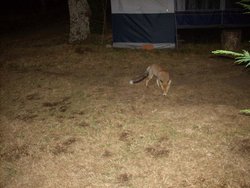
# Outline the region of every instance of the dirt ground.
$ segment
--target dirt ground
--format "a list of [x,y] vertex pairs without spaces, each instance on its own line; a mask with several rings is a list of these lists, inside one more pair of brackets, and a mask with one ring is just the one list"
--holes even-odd
[[[2,36],[0,49],[1,97],[0,156],[1,170],[0,187],[40,188],[61,187],[157,187],[176,188],[189,187],[250,188],[250,116],[240,115],[239,110],[250,107],[250,72],[243,67],[233,65],[232,60],[212,57],[210,52],[219,46],[199,45],[184,46],[178,50],[165,50],[147,51],[107,48],[98,42],[100,37],[94,36],[82,45],[69,45],[66,41],[67,36],[48,30],[33,31]],[[147,89],[144,82],[134,85],[129,85],[129,80],[144,71],[146,67],[153,63],[165,64],[171,73],[172,83],[168,96],[164,97],[153,80]]]

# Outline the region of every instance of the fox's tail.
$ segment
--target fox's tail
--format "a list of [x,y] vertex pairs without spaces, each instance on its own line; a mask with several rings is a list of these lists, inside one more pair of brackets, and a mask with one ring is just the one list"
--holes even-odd
[[128,83],[133,84],[138,83],[142,81],[143,80],[148,77],[149,73],[148,68],[143,74],[138,76],[135,78],[129,81],[131,82]]

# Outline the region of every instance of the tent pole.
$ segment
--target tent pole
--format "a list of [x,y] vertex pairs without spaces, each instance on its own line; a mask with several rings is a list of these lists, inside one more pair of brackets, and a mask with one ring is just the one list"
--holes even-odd
[[179,47],[178,42],[178,37],[177,24],[176,14],[177,6],[177,0],[173,0],[174,2],[174,10],[175,24],[175,33],[176,37],[175,35],[176,45],[176,49],[178,49],[178,45]]
[[103,7],[103,23],[102,34],[102,38],[101,42],[103,45],[104,41],[104,38],[106,26],[106,18],[107,4],[107,0],[104,0],[106,1],[102,1],[104,2]]
[[225,4],[225,0],[220,0],[220,4],[221,18],[221,25],[223,28],[224,22],[224,18]]

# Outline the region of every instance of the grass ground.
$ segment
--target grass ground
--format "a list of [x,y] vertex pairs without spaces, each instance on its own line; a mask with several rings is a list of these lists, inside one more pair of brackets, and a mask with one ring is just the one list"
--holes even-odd
[[[241,66],[233,66],[231,60],[213,58],[210,53],[215,47],[200,45],[183,46],[180,50],[169,50],[147,51],[106,48],[98,43],[98,36],[94,36],[82,45],[67,45],[65,34],[58,34],[52,26],[48,29],[6,35],[1,38],[0,66],[1,78],[0,98],[1,97],[0,156],[1,170],[0,187],[47,187],[167,187],[172,188],[193,187],[246,188],[250,186],[250,117],[239,114],[240,110],[250,106],[250,73]],[[129,86],[129,80],[144,71],[146,67],[153,63],[159,63],[167,66],[171,73],[173,82],[168,97],[163,97],[153,80],[147,89],[144,83]]]

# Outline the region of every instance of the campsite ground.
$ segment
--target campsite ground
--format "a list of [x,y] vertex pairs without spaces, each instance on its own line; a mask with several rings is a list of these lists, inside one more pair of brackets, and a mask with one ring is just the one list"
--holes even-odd
[[[179,187],[232,187],[245,188],[250,187],[250,117],[239,114],[239,110],[250,106],[250,72],[241,66],[234,66],[231,60],[212,57],[210,51],[219,47],[215,45],[184,45],[178,50],[167,50],[147,51],[106,48],[98,42],[101,37],[95,36],[82,45],[69,45],[66,41],[67,37],[65,33],[58,33],[59,27],[55,25],[47,29],[32,30],[1,36],[0,57],[1,86],[0,95],[1,99],[0,154],[1,171],[0,187],[47,187]],[[173,82],[168,96],[164,98],[153,80],[147,89],[143,83],[129,86],[129,80],[153,63],[159,63],[167,66],[171,73]]]

